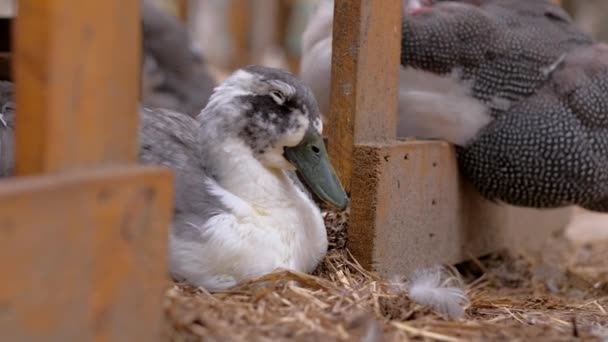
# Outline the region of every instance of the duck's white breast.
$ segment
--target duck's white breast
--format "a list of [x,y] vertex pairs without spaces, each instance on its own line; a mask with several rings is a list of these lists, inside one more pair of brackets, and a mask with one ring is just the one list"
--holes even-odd
[[272,177],[267,175],[239,178],[244,184],[230,184],[230,188],[240,189],[239,197],[215,183],[210,184],[211,191],[230,210],[211,217],[204,226],[198,228],[202,235],[202,242],[185,241],[172,236],[170,243],[171,268],[173,273],[190,281],[211,290],[225,288],[247,279],[264,275],[278,268],[283,268],[306,272],[312,271],[327,251],[327,238],[325,228],[319,208],[281,171]]

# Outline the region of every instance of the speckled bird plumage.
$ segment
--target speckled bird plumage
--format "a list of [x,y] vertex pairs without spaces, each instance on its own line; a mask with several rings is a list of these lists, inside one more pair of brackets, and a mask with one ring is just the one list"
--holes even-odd
[[520,100],[534,93],[536,89],[549,78],[548,71],[565,53],[577,47],[592,44],[591,38],[576,28],[567,13],[548,1],[507,0],[443,1],[435,0],[436,4],[414,15],[406,15],[403,22],[403,34],[401,58],[402,65],[446,75],[457,70],[462,80],[471,80],[474,96],[490,108],[493,114],[504,112],[512,102]]
[[473,96],[486,105],[494,119],[472,142],[460,147],[458,153],[460,168],[482,194],[490,199],[517,205],[542,208],[557,207],[575,204],[593,210],[608,211],[608,126],[602,124],[608,117],[606,93],[608,58],[602,45],[595,45],[591,38],[576,28],[569,17],[563,10],[547,1],[507,0],[479,0],[472,4],[461,1],[437,1],[433,7],[404,18],[401,64],[441,74],[457,71],[463,80],[472,84]]

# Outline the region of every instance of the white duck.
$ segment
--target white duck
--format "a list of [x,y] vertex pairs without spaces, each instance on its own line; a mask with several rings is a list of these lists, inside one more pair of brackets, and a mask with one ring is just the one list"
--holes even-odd
[[[184,114],[167,110],[142,108],[140,112],[139,157],[143,163],[170,167],[175,173],[174,215],[169,238],[169,263],[172,276],[212,291],[228,288],[243,281],[269,273],[279,268],[308,272],[313,270],[326,253],[328,243],[325,226],[319,209],[293,172],[297,171],[318,198],[340,209],[347,207],[348,199],[330,164],[321,134],[322,124],[318,106],[309,88],[288,72],[253,65],[237,71],[215,90],[208,104],[196,119]],[[14,161],[13,154],[14,106],[12,102],[12,83],[0,83],[0,108],[0,176],[10,176]]]
[[330,164],[321,134],[322,124],[318,106],[309,88],[288,72],[259,66],[252,66],[237,71],[216,88],[207,106],[196,119],[174,112],[144,109],[141,116],[140,143],[140,159],[145,163],[169,166],[176,172],[175,214],[170,236],[170,270],[175,277],[213,291],[227,288],[251,278],[261,276],[279,268],[311,272],[327,251],[327,236],[320,210],[292,173],[296,169],[312,191],[322,200],[340,209],[347,207],[348,199]]

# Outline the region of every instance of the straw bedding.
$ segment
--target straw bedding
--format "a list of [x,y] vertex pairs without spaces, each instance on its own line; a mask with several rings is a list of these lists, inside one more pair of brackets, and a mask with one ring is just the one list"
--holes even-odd
[[179,283],[167,291],[165,302],[165,339],[173,341],[398,341],[406,340],[437,341],[505,340],[512,341],[569,341],[577,339],[588,341],[608,341],[608,241],[590,245],[574,246],[560,236],[552,239],[548,249],[533,256],[503,252],[457,266],[465,282],[470,301],[463,319],[450,321],[411,301],[402,284],[382,278],[361,268],[344,247],[346,240],[346,214],[327,213],[326,218],[330,240],[330,251],[313,276],[292,272],[279,272],[241,285],[229,291],[211,294],[202,289],[195,289]]

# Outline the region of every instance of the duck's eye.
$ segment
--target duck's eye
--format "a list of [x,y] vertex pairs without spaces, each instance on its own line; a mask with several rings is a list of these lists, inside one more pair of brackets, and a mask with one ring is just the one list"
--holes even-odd
[[285,102],[285,97],[281,92],[277,91],[272,91],[271,90],[270,95],[275,102],[279,105],[283,105]]

